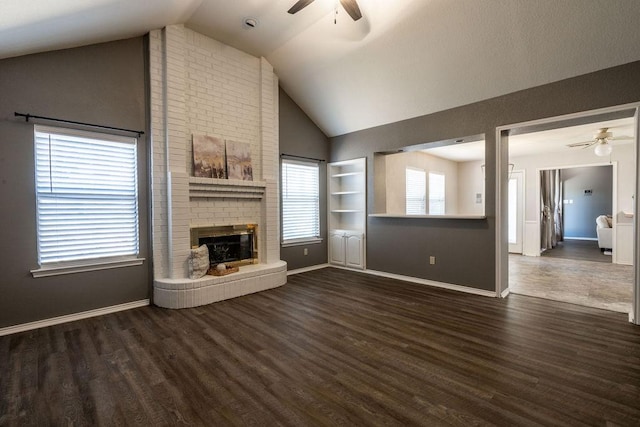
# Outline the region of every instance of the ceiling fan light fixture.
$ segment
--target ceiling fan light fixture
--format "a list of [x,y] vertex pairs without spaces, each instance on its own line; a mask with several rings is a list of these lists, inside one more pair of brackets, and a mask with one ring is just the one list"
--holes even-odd
[[604,157],[609,156],[612,152],[612,146],[605,141],[601,141],[597,143],[594,151],[597,156]]
[[243,27],[247,29],[252,29],[257,27],[259,22],[258,21],[256,18],[248,17],[243,20]]

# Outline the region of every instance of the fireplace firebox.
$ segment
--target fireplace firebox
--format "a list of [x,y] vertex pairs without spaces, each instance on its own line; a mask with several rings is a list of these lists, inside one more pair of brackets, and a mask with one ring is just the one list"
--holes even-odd
[[229,266],[237,266],[258,263],[257,240],[257,224],[243,224],[237,225],[202,227],[191,228],[191,246],[195,248],[204,244],[208,247],[211,268],[223,263]]

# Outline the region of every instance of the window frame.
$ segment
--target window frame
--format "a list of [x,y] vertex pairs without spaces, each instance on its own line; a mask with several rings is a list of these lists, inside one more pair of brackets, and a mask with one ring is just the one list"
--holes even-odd
[[[433,171],[429,171],[428,176],[428,214],[431,215],[440,215],[438,216],[446,215],[446,174],[442,172]],[[432,176],[437,176],[442,177],[442,198],[436,199],[432,197]],[[432,213],[432,200],[442,204],[442,213]]]
[[[420,168],[413,167],[407,166],[405,169],[405,215],[409,215],[413,216],[418,215],[426,215],[427,211],[426,203],[427,201],[427,174],[425,170]],[[420,198],[416,197],[410,197],[410,186],[409,177],[410,173],[420,173],[423,180],[421,187],[422,187],[422,194]],[[420,203],[422,204],[420,212],[409,212],[410,206],[414,205],[414,199],[416,207]],[[416,189],[413,186],[412,189]]]
[[[320,161],[282,157],[280,163],[280,207],[281,205],[280,222],[281,227],[280,235],[281,247],[286,247],[310,244],[318,243],[322,242],[322,222],[321,218],[322,214],[320,210],[321,200],[320,192],[321,188]],[[316,180],[317,182],[315,198],[317,222],[315,226],[318,232],[313,235],[285,239],[285,193],[287,193],[286,182],[284,174],[285,172],[285,164],[300,165],[310,167],[314,167],[316,171]]]
[[[138,145],[138,138],[108,133],[61,127],[40,125],[34,125],[34,178],[36,245],[38,268],[30,271],[34,278],[123,267],[141,265],[145,259],[140,257],[141,240],[139,204],[140,200],[140,191]],[[38,176],[39,167],[38,162],[44,160],[38,158],[38,134],[60,135],[61,137],[78,138],[83,138],[115,143],[129,144],[133,146],[133,155],[129,159],[133,164],[133,182],[129,181],[135,195],[121,198],[110,198],[114,200],[133,200],[136,204],[132,210],[135,216],[134,233],[130,236],[135,238],[135,253],[120,255],[107,255],[55,261],[42,261],[41,255],[42,251],[41,217],[43,213],[41,208],[42,202],[46,197],[43,192],[39,189]],[[101,201],[110,199],[96,191],[87,194],[91,196],[102,196]],[[67,196],[80,193],[72,190],[68,192]],[[51,159],[45,158],[44,161],[51,165]],[[64,200],[65,196],[58,196]],[[57,200],[54,196],[51,200]]]

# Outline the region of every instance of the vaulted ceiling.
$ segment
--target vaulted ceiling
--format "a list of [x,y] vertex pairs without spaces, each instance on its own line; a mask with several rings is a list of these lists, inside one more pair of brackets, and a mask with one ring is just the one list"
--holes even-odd
[[[357,0],[364,17],[355,23],[335,0],[317,0],[293,16],[286,12],[297,0],[82,0],[0,0],[0,58],[136,36],[166,25],[183,23],[190,28],[256,56],[263,56],[273,65],[282,87],[329,137],[426,114],[622,64],[640,60],[640,0]],[[258,22],[254,29],[243,25],[245,18],[253,18]]]

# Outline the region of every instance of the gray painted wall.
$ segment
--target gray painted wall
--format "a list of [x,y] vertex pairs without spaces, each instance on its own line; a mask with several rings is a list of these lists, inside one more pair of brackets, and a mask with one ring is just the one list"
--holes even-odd
[[[329,160],[329,146],[328,139],[324,134],[280,87],[279,94],[279,117],[280,153],[324,160]],[[327,213],[326,162],[320,164],[320,202],[322,243],[287,247],[281,247],[281,259],[287,262],[289,270],[302,268],[327,263]],[[308,251],[308,255],[304,255],[305,247]]]
[[[408,145],[446,140],[471,135],[486,134],[485,200],[486,220],[416,219],[400,219],[368,218],[367,243],[367,268],[488,290],[495,290],[496,232],[495,225],[496,207],[495,181],[496,127],[640,101],[640,61],[584,75],[456,108],[331,138],[331,161],[367,156],[368,160],[368,192],[368,213],[374,212],[374,186],[373,152],[398,149]],[[506,250],[500,255],[505,275],[508,263]],[[429,265],[426,261],[431,254],[437,257],[436,265]],[[502,152],[501,163],[508,163],[507,149]]]
[[[573,202],[564,204],[563,220],[565,238],[597,238],[595,219],[600,215],[612,215],[612,206],[613,166],[594,166],[592,167],[584,167],[564,169],[561,172],[561,179],[563,186],[564,200],[569,200]],[[591,194],[585,194],[585,190],[592,190]]]
[[148,249],[147,145],[144,135],[139,140],[139,193],[141,256],[148,259],[142,266],[122,268],[34,279],[29,271],[38,268],[36,238],[33,124],[14,117],[14,111],[144,131],[147,125],[145,95],[147,75],[145,61],[147,49],[143,37],[121,41],[0,60],[0,187],[2,203],[0,212],[0,327],[4,327],[144,299],[150,298],[149,254]]

